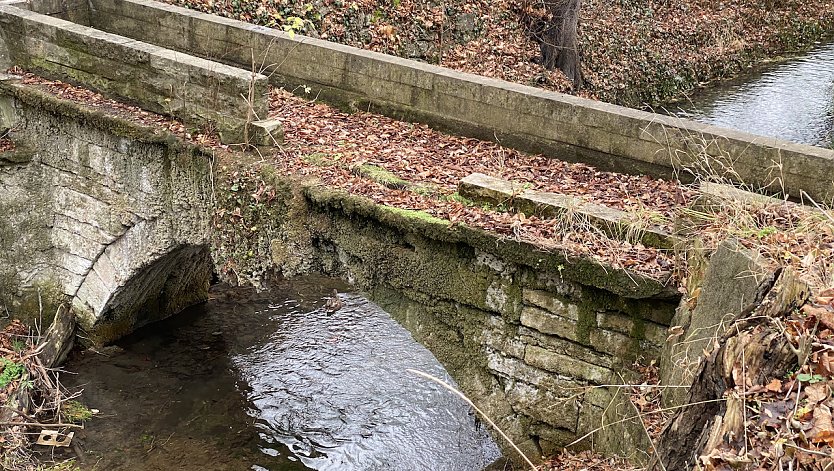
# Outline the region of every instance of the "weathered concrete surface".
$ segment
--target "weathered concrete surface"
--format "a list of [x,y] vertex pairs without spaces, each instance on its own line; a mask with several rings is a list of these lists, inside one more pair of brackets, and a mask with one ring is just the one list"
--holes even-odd
[[534,215],[547,218],[564,218],[566,226],[572,226],[578,230],[592,226],[617,239],[634,243],[638,242],[650,247],[670,249],[682,243],[680,239],[652,223],[649,219],[651,215],[645,215],[643,220],[636,218],[621,210],[590,202],[580,198],[562,194],[543,192],[529,189],[522,185],[482,174],[474,173],[461,180],[458,186],[458,193],[462,196],[479,203],[488,203],[506,206],[529,216]]
[[15,5],[38,13],[63,19],[85,26],[90,26],[91,22],[90,11],[90,3],[86,0],[21,0]]
[[69,299],[88,338],[97,344],[111,341],[142,325],[170,315],[187,306],[206,299],[211,266],[207,247],[211,202],[210,166],[207,157],[166,137],[119,119],[112,119],[6,80],[0,83],[0,109],[15,111],[10,136],[21,147],[29,150],[29,159],[0,160],[0,210],[5,215],[0,222],[0,263],[5,307],[16,312],[34,309],[33,292],[50,293],[52,301]]
[[774,270],[766,264],[761,256],[731,240],[723,242],[707,261],[696,247],[690,255],[690,279],[687,286],[689,295],[681,300],[671,324],[676,327],[674,333],[665,344],[660,364],[661,384],[672,387],[663,391],[663,403],[665,407],[674,407],[685,403],[689,390],[678,386],[689,386],[698,370],[704,354],[743,310],[754,303],[764,287],[773,283]]
[[313,96],[347,106],[421,121],[464,134],[571,161],[584,161],[603,169],[671,176],[676,169],[686,178],[688,169],[701,176],[716,176],[777,193],[783,190],[798,198],[802,189],[818,201],[834,200],[834,150],[787,142],[542,90],[531,87],[463,73],[428,64],[375,53],[299,35],[291,37],[279,31],[148,0],[91,0],[95,11],[91,21],[96,28],[247,68],[264,65],[272,83],[291,89],[311,87]]
[[137,103],[152,111],[177,117],[194,126],[216,126],[224,142],[229,144],[246,142],[248,123],[267,115],[266,76],[97,30],[61,19],[7,5],[0,5],[0,34],[12,63],[48,76],[71,80],[87,87]]

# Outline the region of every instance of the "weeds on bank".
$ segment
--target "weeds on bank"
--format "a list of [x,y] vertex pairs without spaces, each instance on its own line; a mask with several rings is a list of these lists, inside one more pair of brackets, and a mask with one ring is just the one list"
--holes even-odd
[[[694,180],[693,187],[697,189],[698,195],[692,204],[678,210],[676,230],[698,238],[709,253],[724,240],[730,238],[739,240],[742,245],[758,253],[775,265],[790,266],[811,286],[821,289],[834,285],[834,211],[831,206],[817,202],[804,193],[791,196],[801,199],[804,205],[788,201],[784,183],[784,170],[782,161],[767,162],[767,180],[761,187],[746,183],[735,167],[736,158],[726,150],[723,139],[694,131],[686,131],[685,125],[670,129],[652,122],[652,129],[661,129],[652,134],[657,143],[667,150],[668,158],[679,178],[684,175]],[[780,196],[769,197],[775,190]],[[651,134],[647,127],[644,133]]]
[[77,469],[73,461],[49,464],[39,463],[29,447],[34,440],[48,445],[50,436],[58,441],[71,436],[71,431],[80,427],[79,423],[92,418],[92,412],[75,400],[76,395],[69,394],[61,385],[55,372],[43,366],[39,357],[41,349],[38,345],[39,336],[30,332],[20,321],[15,320],[0,332],[0,362],[2,369],[0,376],[0,400],[5,405],[0,410],[0,468],[18,471],[73,471]]

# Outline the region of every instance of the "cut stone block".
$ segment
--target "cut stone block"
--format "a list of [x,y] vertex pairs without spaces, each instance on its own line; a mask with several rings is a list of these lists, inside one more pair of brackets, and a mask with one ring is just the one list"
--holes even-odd
[[249,144],[258,147],[271,147],[283,143],[284,139],[283,127],[280,121],[276,119],[268,119],[253,122],[249,124]]
[[622,240],[635,238],[644,245],[669,250],[682,242],[680,238],[655,225],[643,225],[632,221],[628,213],[617,209],[585,201],[579,198],[561,194],[543,192],[527,189],[523,185],[499,179],[475,172],[461,180],[458,187],[459,194],[476,202],[498,204],[502,204],[526,215],[534,215],[542,217],[554,217],[570,214],[579,219],[585,219],[588,223],[612,237]]

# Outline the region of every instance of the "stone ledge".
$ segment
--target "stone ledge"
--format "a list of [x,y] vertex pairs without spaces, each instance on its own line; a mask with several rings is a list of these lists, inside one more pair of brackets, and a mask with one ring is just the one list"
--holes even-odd
[[339,211],[346,216],[357,216],[371,218],[404,232],[414,232],[433,240],[455,243],[464,243],[476,249],[493,254],[511,262],[521,264],[543,272],[559,273],[565,279],[587,286],[596,287],[628,299],[676,299],[680,296],[675,287],[668,286],[668,275],[664,275],[663,279],[657,279],[626,269],[615,269],[589,257],[568,256],[558,251],[548,251],[526,242],[520,242],[475,228],[458,224],[452,225],[449,221],[433,217],[423,212],[403,210],[378,204],[368,198],[349,194],[344,191],[324,187],[315,183],[302,187],[303,195],[314,205]]
[[476,202],[503,205],[529,216],[533,215],[545,218],[567,217],[571,219],[570,223],[575,223],[581,225],[588,224],[619,240],[630,240],[635,239],[647,246],[670,250],[684,242],[678,237],[670,234],[661,228],[653,225],[644,225],[631,219],[628,212],[589,202],[579,198],[561,194],[542,192],[528,189],[523,185],[499,179],[475,172],[461,180],[458,187],[459,194]]
[[17,64],[44,74],[74,81],[101,92],[136,102],[148,110],[177,117],[190,124],[202,125],[209,121],[217,126],[223,141],[230,144],[242,142],[249,105],[241,96],[255,96],[251,105],[257,115],[265,116],[267,109],[267,76],[145,43],[16,7],[0,5],[0,16],[12,61]]

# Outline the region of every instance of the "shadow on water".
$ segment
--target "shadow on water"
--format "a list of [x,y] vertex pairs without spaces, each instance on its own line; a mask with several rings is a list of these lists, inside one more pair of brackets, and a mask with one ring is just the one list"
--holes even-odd
[[332,314],[321,308],[333,288],[345,289],[338,281],[324,278],[305,278],[258,293],[251,289],[219,287],[212,290],[212,301],[165,322],[153,325],[100,352],[77,352],[64,368],[76,374],[62,374],[61,381],[72,389],[84,388],[83,403],[101,411],[79,435],[84,451],[82,469],[111,470],[302,470],[480,470],[499,457],[499,450],[464,402],[435,384],[405,372],[407,368],[418,369],[451,381],[441,365],[383,310],[357,294],[339,294],[343,307]]
[[668,107],[671,114],[705,123],[739,130],[759,135],[779,138],[795,142],[826,147],[831,147],[834,128],[834,42],[820,46],[803,56],[760,67],[754,73],[712,86],[693,95],[688,104],[680,104]]

